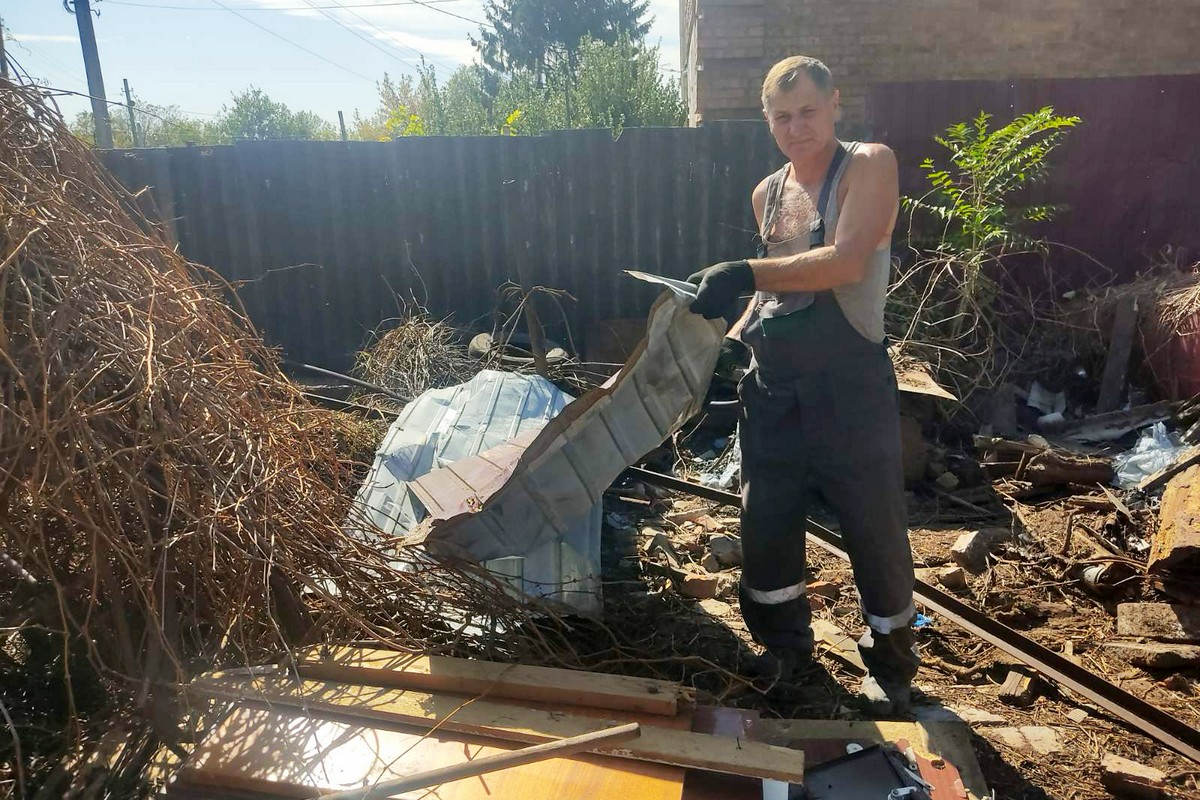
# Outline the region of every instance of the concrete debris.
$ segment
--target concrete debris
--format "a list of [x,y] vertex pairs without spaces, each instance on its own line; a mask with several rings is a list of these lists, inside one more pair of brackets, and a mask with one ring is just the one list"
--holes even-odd
[[1200,607],[1196,607],[1165,603],[1123,603],[1117,606],[1117,633],[1122,636],[1139,637],[1166,641],[1187,642],[1200,642]]
[[806,586],[807,593],[811,596],[821,597],[830,600],[837,600],[840,595],[840,585],[827,581],[815,581]]
[[1010,537],[1010,531],[1002,528],[987,528],[964,534],[957,539],[951,550],[951,557],[956,564],[973,573],[983,572],[987,565],[987,557],[997,545]]
[[960,482],[958,477],[951,472],[945,471],[934,480],[938,487],[948,491],[954,490],[958,487]]
[[1010,748],[1026,752],[1032,752],[1042,756],[1051,755],[1062,751],[1063,745],[1056,729],[1042,726],[1024,726],[1019,728],[1011,727],[997,728],[990,731],[986,734],[989,738],[993,737]]
[[740,538],[733,537],[728,535],[714,535],[709,540],[709,550],[722,567],[732,567],[741,566],[743,559],[742,544]]
[[952,591],[958,591],[966,588],[968,584],[965,571],[959,566],[945,567],[937,573],[937,581],[945,588]]
[[712,553],[707,554],[701,562],[701,566],[707,571],[711,573],[715,573],[721,571],[721,565],[717,557]]
[[988,711],[974,707],[966,706],[917,705],[912,708],[916,719],[922,723],[959,722],[968,724],[972,726],[1004,726],[1009,722],[1006,718]]
[[682,580],[675,583],[681,595],[692,598],[704,600],[717,598],[720,593],[720,580],[718,576],[708,573],[701,573],[685,572],[682,576]]
[[1081,724],[1090,717],[1089,713],[1085,710],[1081,708],[1071,709],[1066,716],[1071,721],[1077,724]]
[[1167,786],[1167,776],[1161,771],[1113,754],[1109,753],[1104,755],[1101,764],[1101,784],[1116,796],[1134,798],[1158,798],[1164,796]]

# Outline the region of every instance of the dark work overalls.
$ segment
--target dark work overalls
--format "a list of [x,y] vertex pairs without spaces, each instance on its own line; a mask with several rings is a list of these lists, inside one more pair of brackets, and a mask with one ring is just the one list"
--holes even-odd
[[[752,348],[754,364],[739,386],[742,414],[739,430],[742,454],[742,534],[744,561],[740,598],[743,619],[754,638],[769,649],[812,651],[811,608],[805,593],[805,524],[810,492],[816,489],[835,510],[852,566],[868,631],[858,644],[870,673],[881,682],[908,684],[918,668],[912,634],[914,573],[908,539],[900,444],[897,384],[885,342],[870,341],[851,324],[832,290],[813,294],[757,295],[741,339]],[[850,159],[841,147],[823,186],[818,209],[823,219],[792,253],[823,244],[836,225],[838,184]],[[762,235],[771,256],[783,249],[769,241],[787,172],[781,170],[769,182]],[[868,268],[885,271],[874,280],[885,285],[891,254],[885,249],[877,252]]]

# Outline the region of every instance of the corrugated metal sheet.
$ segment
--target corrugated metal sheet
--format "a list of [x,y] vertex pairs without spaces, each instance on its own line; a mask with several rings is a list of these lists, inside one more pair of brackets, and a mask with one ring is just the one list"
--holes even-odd
[[535,550],[549,543],[563,541],[564,534],[600,503],[604,490],[628,467],[661,443],[697,412],[708,388],[725,330],[724,321],[710,321],[688,311],[693,295],[665,291],[651,310],[646,336],[622,371],[605,385],[580,397],[530,439],[528,435],[416,479],[411,487],[429,513],[407,541],[424,545],[434,552],[470,556],[481,561]]
[[[590,324],[608,318],[644,316],[656,293],[620,275],[626,268],[682,277],[712,262],[750,255],[754,224],[749,197],[754,184],[783,161],[761,123],[729,121],[700,128],[628,129],[616,141],[609,131],[562,131],[536,137],[419,137],[390,142],[249,142],[226,146],[102,152],[101,159],[130,188],[149,186],[162,213],[173,214],[181,252],[236,283],[249,315],[267,338],[294,359],[344,370],[370,330],[397,311],[395,296],[414,297],[438,316],[453,313],[459,325],[478,320],[489,330],[498,286],[517,277],[516,262],[521,259],[532,283],[568,290],[576,300],[563,305],[576,342]],[[547,306],[542,315],[553,338],[566,339],[557,311]]]
[[870,88],[867,111],[868,125],[875,136],[895,149],[900,161],[902,190],[914,194],[927,190],[919,166],[921,159],[946,152],[931,140],[950,124],[972,118],[982,110],[994,114],[998,124],[1048,105],[1061,114],[1081,116],[1083,123],[1069,134],[1065,145],[1053,155],[1050,181],[1030,193],[1031,202],[1065,203],[1070,209],[1043,229],[1048,240],[1069,246],[1052,250],[1056,270],[1079,284],[1104,276],[1105,268],[1122,278],[1132,277],[1166,246],[1179,248],[1185,264],[1200,259],[1200,205],[1195,198],[1200,179],[1200,139],[1194,133],[1200,126],[1200,75],[1119,78],[1057,79],[1024,79],[1008,81],[948,81],[880,84]]
[[[478,453],[491,453],[482,461],[494,470],[487,476],[501,486],[507,469],[515,464],[523,445],[533,440],[536,433],[567,407],[571,398],[542,377],[487,370],[461,385],[424,392],[401,412],[379,446],[374,463],[356,498],[348,525],[361,536],[374,539],[380,535],[401,537],[411,533],[428,512],[413,490],[413,482],[434,471],[456,475],[470,467]],[[480,559],[488,568],[504,576],[522,593],[553,598],[587,615],[601,612],[600,556],[601,506],[598,502],[571,519],[553,540],[516,544],[509,552],[491,553]],[[497,457],[496,453],[512,453],[512,458]]]

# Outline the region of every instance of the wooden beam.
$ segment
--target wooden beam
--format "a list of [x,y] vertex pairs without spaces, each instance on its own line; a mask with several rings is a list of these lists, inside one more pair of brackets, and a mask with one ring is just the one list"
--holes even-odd
[[1117,410],[1125,383],[1126,376],[1138,315],[1137,300],[1136,296],[1127,296],[1117,303],[1108,351],[1102,377],[1096,411],[1103,413]]
[[508,699],[554,702],[612,710],[675,716],[680,709],[684,690],[678,683],[635,677],[435,656],[414,656],[381,649],[341,647],[323,653],[316,647],[303,653],[297,667],[300,676],[308,679],[437,692],[448,692]]
[[463,763],[436,768],[394,780],[381,782],[365,788],[322,794],[322,800],[381,800],[401,793],[437,786],[466,778],[587,751],[637,738],[641,732],[640,724],[634,722],[555,741],[488,756]]
[[1142,492],[1154,492],[1172,480],[1175,476],[1200,462],[1200,446],[1183,452],[1175,462],[1152,475],[1148,476],[1139,483],[1137,489]]
[[[188,695],[240,703],[254,707],[287,710],[325,719],[375,727],[408,729],[414,726],[525,743],[541,743],[588,733],[613,725],[613,720],[477,699],[473,700],[438,694],[309,681],[291,682],[280,679],[228,679],[201,679],[188,686]],[[640,737],[627,745],[604,753],[624,758],[708,770],[747,777],[802,782],[804,758],[802,752],[757,742],[708,735],[645,724]]]

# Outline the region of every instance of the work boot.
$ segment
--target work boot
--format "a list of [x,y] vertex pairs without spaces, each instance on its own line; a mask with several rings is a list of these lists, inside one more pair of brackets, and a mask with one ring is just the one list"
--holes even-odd
[[812,663],[812,653],[792,648],[769,648],[761,654],[749,656],[741,661],[740,670],[741,674],[755,681],[788,683],[792,681],[796,673],[801,671]]
[[869,674],[864,677],[857,694],[857,699],[866,714],[875,717],[888,717],[908,714],[911,710],[911,683],[907,681],[892,682],[880,680]]

